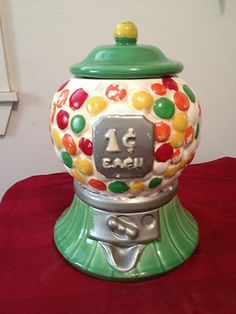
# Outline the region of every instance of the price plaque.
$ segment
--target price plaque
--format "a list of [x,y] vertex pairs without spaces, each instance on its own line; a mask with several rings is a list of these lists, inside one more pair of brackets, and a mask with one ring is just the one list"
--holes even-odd
[[148,172],[152,171],[153,165],[154,148],[153,131],[153,124],[143,116],[139,115],[107,115],[109,116],[104,116],[94,123],[93,128],[93,142],[94,160],[97,170],[107,178],[131,178],[144,177]]

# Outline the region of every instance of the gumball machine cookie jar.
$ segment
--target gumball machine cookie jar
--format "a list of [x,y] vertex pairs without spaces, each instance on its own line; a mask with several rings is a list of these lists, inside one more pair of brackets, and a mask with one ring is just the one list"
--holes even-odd
[[198,227],[193,217],[181,204],[177,196],[178,177],[183,169],[192,161],[199,141],[200,107],[192,88],[176,75],[183,69],[182,63],[169,60],[157,47],[137,44],[137,28],[132,22],[124,21],[117,25],[114,32],[115,44],[96,47],[83,62],[73,65],[71,71],[74,77],[60,87],[53,98],[51,109],[50,125],[52,138],[57,156],[63,162],[66,169],[74,178],[74,188],[75,194],[73,202],[56,222],[54,232],[55,243],[59,251],[69,263],[79,270],[100,278],[122,281],[138,280],[159,275],[176,267],[188,259],[195,249],[198,241]]

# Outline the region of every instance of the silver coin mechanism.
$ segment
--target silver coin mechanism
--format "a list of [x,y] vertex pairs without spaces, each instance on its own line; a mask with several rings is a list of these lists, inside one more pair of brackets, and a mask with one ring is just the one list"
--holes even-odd
[[130,213],[123,213],[123,214],[115,212],[111,213],[107,211],[105,211],[90,207],[89,214],[89,219],[91,228],[89,233],[89,237],[93,239],[101,241],[115,244],[119,246],[124,246],[148,242],[158,239],[159,235],[159,213],[158,208],[150,211]]

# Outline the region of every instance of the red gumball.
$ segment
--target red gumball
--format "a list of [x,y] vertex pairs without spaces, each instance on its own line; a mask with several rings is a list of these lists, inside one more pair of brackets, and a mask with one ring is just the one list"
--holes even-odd
[[164,162],[168,160],[172,157],[173,152],[173,148],[172,147],[169,143],[166,143],[162,145],[156,150],[155,155],[156,160],[160,162]]
[[163,84],[167,89],[172,90],[178,91],[178,86],[176,82],[171,78],[163,78],[162,81]]
[[89,156],[91,156],[93,151],[93,147],[92,143],[89,139],[82,137],[79,141],[79,147],[83,153]]
[[88,97],[88,95],[82,88],[78,88],[70,97],[70,101],[69,99],[70,106],[72,110],[78,110],[83,105],[85,101]]
[[58,92],[65,88],[69,81],[67,81],[61,85],[58,89]]
[[57,115],[56,119],[58,127],[62,130],[66,128],[68,126],[69,120],[69,113],[67,111],[61,110],[60,110]]

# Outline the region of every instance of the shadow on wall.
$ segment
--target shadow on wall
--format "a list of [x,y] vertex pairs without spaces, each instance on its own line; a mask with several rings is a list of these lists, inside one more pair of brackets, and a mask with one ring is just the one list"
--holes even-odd
[[221,14],[223,15],[225,11],[225,4],[226,0],[218,0]]

